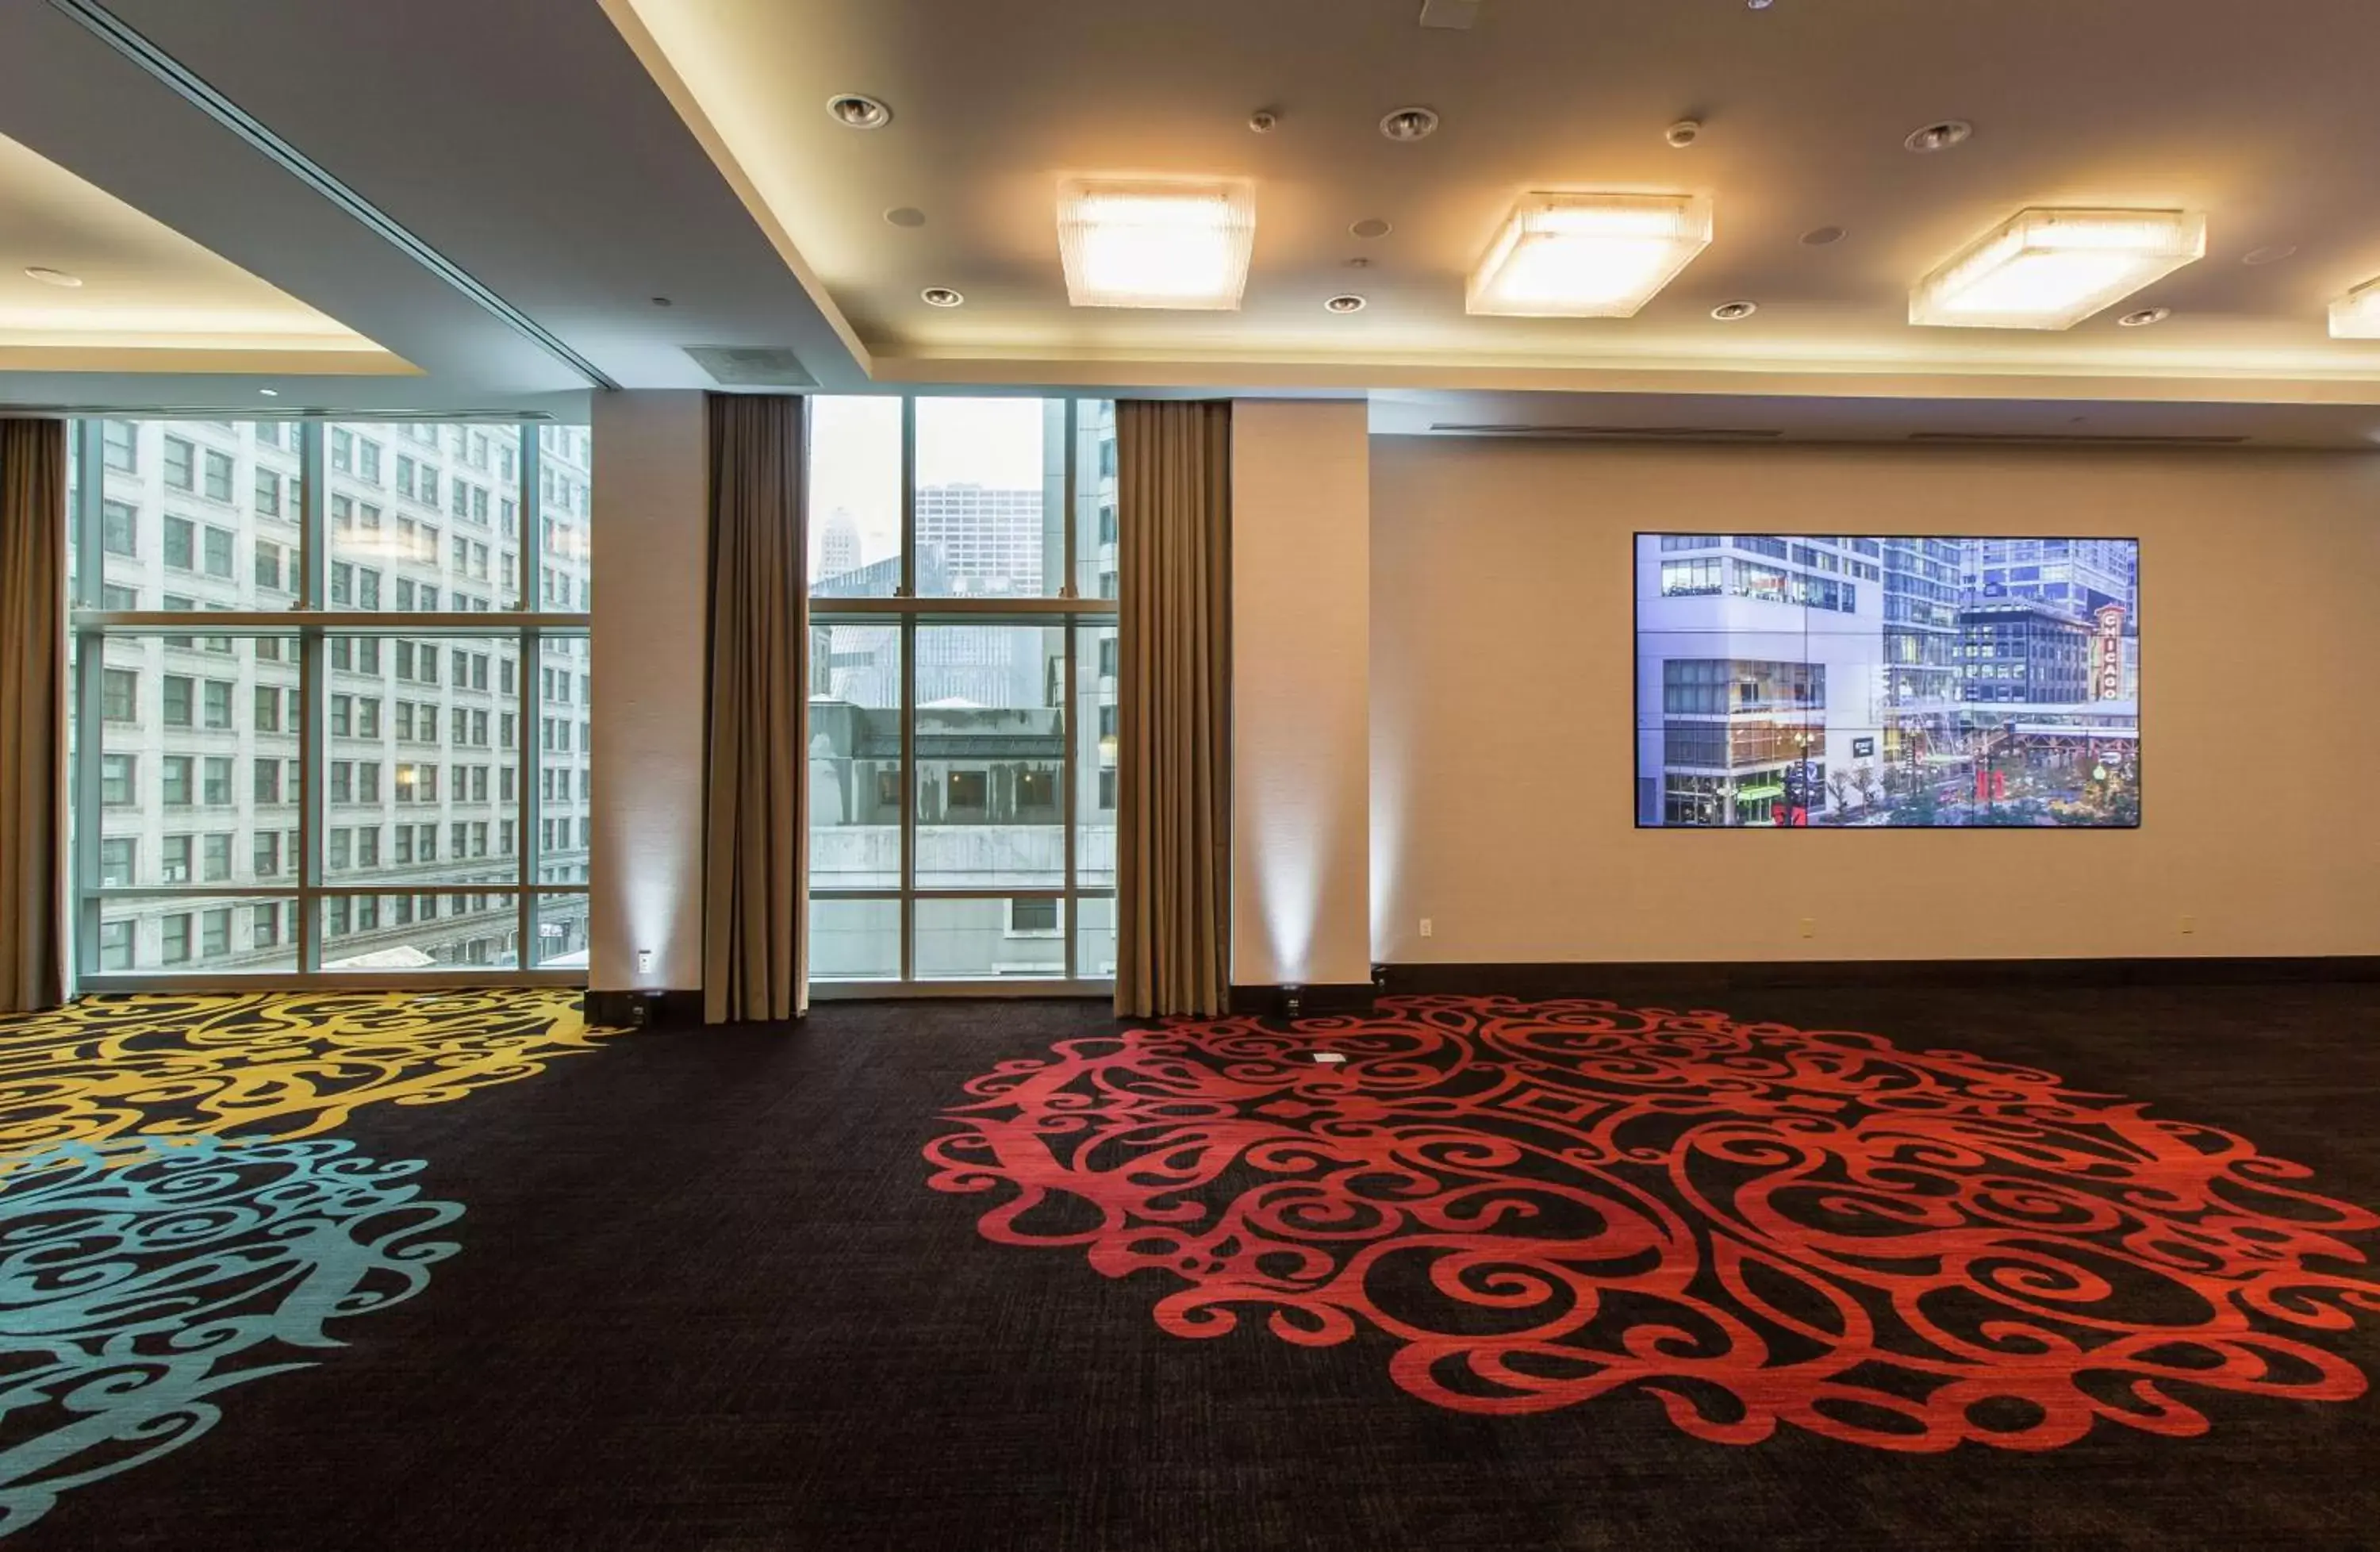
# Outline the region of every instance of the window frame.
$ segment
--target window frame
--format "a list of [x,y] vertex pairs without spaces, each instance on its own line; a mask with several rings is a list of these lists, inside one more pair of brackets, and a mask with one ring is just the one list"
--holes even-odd
[[[110,609],[105,519],[111,491],[142,478],[140,442],[154,434],[191,447],[192,485],[199,486],[208,447],[186,417],[85,418],[69,423],[79,471],[67,520],[79,556],[68,624],[76,645],[72,786],[76,816],[69,860],[78,989],[97,991],[156,988],[368,988],[509,985],[584,986],[584,965],[541,965],[538,928],[560,902],[589,895],[588,884],[547,881],[536,784],[516,782],[499,817],[518,841],[504,880],[445,884],[389,878],[360,885],[327,880],[330,641],[366,641],[379,662],[382,639],[502,642],[523,662],[541,661],[545,639],[589,638],[592,618],[586,610],[539,609],[528,596],[516,608],[403,612],[325,607],[331,575],[333,437],[386,451],[386,428],[369,432],[336,417],[282,419],[297,435],[276,432],[269,445],[297,456],[297,470],[280,475],[280,512],[258,515],[297,534],[270,536],[280,549],[285,608],[209,611],[208,630],[225,637],[291,640],[299,672],[281,720],[297,719],[295,787],[284,781],[279,811],[263,805],[246,819],[248,847],[233,842],[234,870],[265,831],[291,838],[276,844],[278,875],[246,884],[217,881],[116,887],[102,879],[100,816],[140,815],[177,831],[206,826],[202,762],[188,753],[186,806],[164,808],[161,776],[150,776],[140,757],[152,754],[161,772],[173,763],[160,749],[106,747],[103,711],[109,640],[163,644],[169,664],[188,638],[188,614],[172,610]],[[457,957],[451,964],[401,971],[324,968],[326,902],[385,895],[419,899],[485,897],[487,916],[504,909],[516,946],[510,969]],[[282,903],[296,908],[258,956],[296,970],[201,967],[199,913],[236,907],[235,922],[257,920],[253,909]],[[523,576],[535,576],[544,557],[539,488],[551,430],[543,420],[503,421],[519,428],[510,456],[515,479],[489,481],[531,515],[515,546]],[[111,901],[163,904],[188,924],[184,958],[144,969],[123,968],[120,946],[158,929],[102,913]],[[540,762],[534,718],[516,718],[511,757],[523,770]],[[113,766],[129,778],[130,804],[104,803],[103,772]],[[110,427],[118,445],[134,449],[130,470],[107,458]],[[199,697],[210,670],[176,665]],[[243,758],[234,763],[233,806],[241,804]],[[359,468],[341,480],[370,485],[376,472]],[[175,741],[226,735],[176,728]],[[197,552],[205,524],[189,518]],[[432,907],[428,920],[464,914]],[[200,554],[189,569],[205,576]]]
[[[1098,395],[1032,394],[1062,406],[1062,447],[1053,466],[1045,463],[1045,493],[1054,487],[1062,515],[1062,554],[1044,545],[1041,594],[918,597],[919,528],[917,394],[886,395],[901,401],[901,580],[892,597],[809,597],[809,621],[815,626],[848,625],[898,630],[901,745],[897,767],[879,768],[879,782],[896,774],[902,794],[898,887],[837,887],[810,880],[809,900],[817,902],[896,902],[900,934],[897,976],[811,979],[812,1001],[879,997],[1105,995],[1112,990],[1112,978],[1084,973],[1083,902],[1115,898],[1112,885],[1084,884],[1080,855],[1086,783],[1099,780],[1098,734],[1083,725],[1082,676],[1097,670],[1085,662],[1084,641],[1117,624],[1120,605],[1114,596],[1084,597],[1083,562],[1112,552],[1113,544],[1085,527],[1092,516],[1085,503],[1106,480],[1080,456],[1086,406],[1099,404]],[[918,880],[917,644],[921,626],[965,624],[1062,628],[1061,674],[1055,688],[1063,713],[1058,818],[1063,839],[1062,886],[941,887]],[[1006,940],[1014,900],[1057,902],[1063,968],[1048,978],[1016,975],[962,978],[921,976],[918,970],[919,903],[960,900],[1000,901],[999,932]]]

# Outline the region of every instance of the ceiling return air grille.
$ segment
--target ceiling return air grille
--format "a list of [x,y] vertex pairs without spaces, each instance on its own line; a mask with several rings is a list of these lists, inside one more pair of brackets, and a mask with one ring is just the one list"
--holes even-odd
[[797,355],[790,348],[745,346],[686,346],[686,353],[716,382],[724,387],[816,387],[816,379],[807,371]]
[[1441,434],[1530,440],[1616,442],[1637,441],[1668,442],[1774,442],[1785,435],[1780,430],[1682,426],[1628,427],[1537,424],[1433,422],[1428,430]]
[[1908,440],[1912,443],[1960,445],[2133,447],[2215,447],[2241,445],[2251,440],[2248,436],[2228,434],[2155,434],[1945,431],[1910,433]]

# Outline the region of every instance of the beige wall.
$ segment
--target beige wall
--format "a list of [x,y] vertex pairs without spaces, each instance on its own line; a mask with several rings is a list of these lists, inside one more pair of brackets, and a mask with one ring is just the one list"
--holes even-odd
[[1369,979],[1367,769],[1370,489],[1367,408],[1362,402],[1240,401],[1234,406],[1232,434],[1233,873],[1232,978],[1234,984],[1353,984]]
[[[2380,721],[2371,692],[2380,667],[2380,458],[2367,455],[1556,446],[1387,437],[1374,442],[1371,599],[1374,955],[1407,963],[2380,953]],[[1633,827],[1632,536],[1636,530],[2131,535],[2142,540],[2143,827],[2135,831],[1640,831]]]
[[[594,990],[700,988],[707,594],[707,440],[703,394],[689,391],[598,394],[593,400],[593,527],[600,537],[601,578],[593,597],[592,662],[594,724],[589,985]],[[638,972],[638,950],[652,950],[653,968]]]

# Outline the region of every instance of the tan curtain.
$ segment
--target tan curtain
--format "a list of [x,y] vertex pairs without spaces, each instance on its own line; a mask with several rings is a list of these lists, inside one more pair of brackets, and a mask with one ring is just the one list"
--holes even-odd
[[65,942],[61,857],[66,830],[63,768],[64,733],[67,440],[63,420],[0,419],[0,1015],[55,1006],[65,996]]
[[808,615],[802,479],[803,403],[793,396],[714,395],[709,400],[710,587],[704,942],[705,1020],[710,1023],[789,1019],[807,1009],[805,950]]
[[1117,406],[1119,579],[1118,923],[1115,1009],[1118,1015],[1219,1014],[1228,999],[1230,722],[1230,403],[1123,401]]

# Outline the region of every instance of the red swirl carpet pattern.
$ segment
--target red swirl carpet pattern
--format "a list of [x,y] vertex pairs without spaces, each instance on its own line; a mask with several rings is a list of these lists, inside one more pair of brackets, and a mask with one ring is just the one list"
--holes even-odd
[[1904,1050],[1878,1037],[1596,1001],[1418,997],[1384,1000],[1377,1015],[1271,1026],[1252,1018],[1180,1023],[1067,1041],[974,1079],[927,1152],[936,1190],[990,1197],[979,1231],[1001,1244],[1081,1249],[1101,1275],[1164,1274],[1157,1324],[1177,1337],[1220,1338],[1249,1316],[1292,1344],[1384,1352],[1395,1384],[1428,1403],[1472,1413],[1535,1413],[1621,1394],[1655,1399],[1679,1428],[1708,1441],[1751,1445],[1785,1425],[1881,1449],[1935,1452],[1969,1441],[2015,1449],[2054,1449],[2104,1424],[2175,1437],[2204,1433],[2213,1392],[2339,1402],[2363,1395],[2367,1377],[2329,1342],[2380,1308],[2363,1237],[2380,1216],[2314,1192],[2302,1167],[2263,1155],[2245,1138],[1958,1050]]

